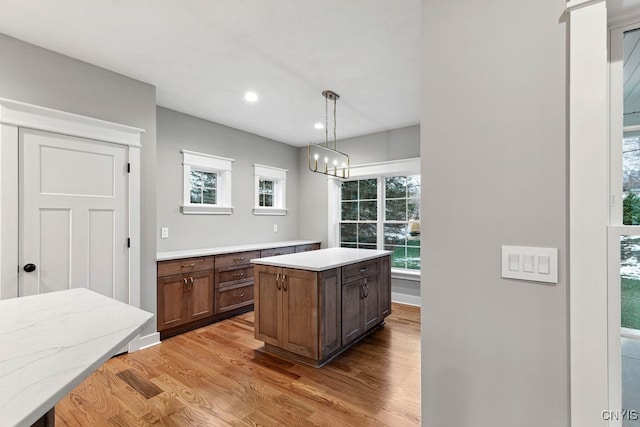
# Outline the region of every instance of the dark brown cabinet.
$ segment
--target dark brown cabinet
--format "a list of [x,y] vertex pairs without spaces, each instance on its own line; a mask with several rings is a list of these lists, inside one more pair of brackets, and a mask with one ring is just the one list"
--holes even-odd
[[280,349],[313,361],[322,359],[330,354],[340,346],[339,321],[339,311],[340,301],[338,269],[320,272],[259,265],[256,268],[255,287],[256,291],[255,328],[255,337],[265,342],[268,348],[276,351]]
[[380,273],[385,274],[379,265],[380,259],[354,264],[343,268],[342,299],[342,346],[350,343],[380,323],[384,317],[381,312],[380,300],[384,292],[380,287]]
[[285,254],[308,250],[319,249],[320,244],[304,244],[257,250],[226,253],[216,255],[159,261],[157,265],[157,327],[162,339],[225,318],[251,310],[254,303],[254,267],[250,260],[257,258]]
[[256,282],[256,298],[259,302],[256,306],[255,316],[261,321],[256,322],[255,336],[267,343],[308,358],[317,358],[318,344],[317,310],[313,308],[317,306],[317,286],[315,273],[306,271],[275,267],[259,267]]
[[255,265],[255,338],[264,342],[267,351],[304,362],[313,366],[320,366],[383,323],[385,317],[391,312],[390,281],[390,266],[389,255],[320,272],[261,264]]
[[160,331],[179,326],[213,316],[213,257],[195,258],[176,261],[170,261],[158,266],[158,330]]
[[249,260],[260,257],[260,251],[252,251],[221,255],[215,256],[215,313],[218,314],[236,311],[243,308],[250,309],[254,301],[254,269]]

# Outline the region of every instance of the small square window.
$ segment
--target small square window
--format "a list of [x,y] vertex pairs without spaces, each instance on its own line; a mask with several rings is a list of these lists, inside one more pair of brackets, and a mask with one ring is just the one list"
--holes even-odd
[[183,214],[231,214],[233,209],[231,205],[231,167],[233,160],[216,156],[183,150],[184,182],[184,199],[182,210]]
[[274,189],[275,185],[274,180],[260,179],[259,182],[259,207],[274,207],[273,202]]
[[217,174],[214,172],[207,172],[195,170],[192,169],[190,173],[190,202],[194,204],[205,204],[216,205],[216,194]]
[[269,166],[254,164],[255,188],[255,196],[254,215],[286,215],[287,211],[286,206],[286,176],[287,170]]

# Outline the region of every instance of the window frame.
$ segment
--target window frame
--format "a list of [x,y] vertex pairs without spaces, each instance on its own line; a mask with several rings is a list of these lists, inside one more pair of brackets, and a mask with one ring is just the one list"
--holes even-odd
[[[378,179],[377,230],[377,248],[384,248],[384,225],[385,221],[384,208],[384,178],[389,176],[420,175],[420,158],[411,158],[384,162],[356,165],[351,166],[349,181],[360,180],[372,178]],[[328,247],[340,247],[341,200],[341,185],[343,181],[334,177],[328,177]],[[392,277],[406,280],[419,281],[421,276],[421,270],[392,267]]]
[[[286,183],[288,170],[286,169],[254,163],[254,206],[253,211],[254,215],[283,216],[287,214],[288,210],[286,206]],[[273,206],[260,206],[260,180],[264,180],[273,181]]]
[[[183,214],[199,214],[222,215],[229,215],[233,213],[233,207],[231,203],[231,187],[232,165],[233,159],[207,154],[194,152],[186,150],[182,150],[183,158],[183,202],[181,209]],[[207,172],[216,174],[216,204],[196,203],[192,203],[190,198],[191,190],[191,171]]]

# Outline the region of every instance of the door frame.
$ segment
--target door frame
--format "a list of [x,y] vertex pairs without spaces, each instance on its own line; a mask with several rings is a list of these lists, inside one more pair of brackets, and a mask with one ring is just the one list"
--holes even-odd
[[4,299],[18,297],[19,282],[18,278],[19,266],[18,254],[19,242],[18,228],[19,214],[19,164],[18,160],[19,128],[26,128],[127,146],[127,160],[131,165],[127,186],[126,202],[128,211],[127,226],[131,243],[128,253],[128,303],[135,307],[140,307],[140,156],[142,129],[75,114],[6,99],[0,97],[0,236],[0,299]]
[[608,409],[607,296],[608,157],[609,105],[607,51],[607,6],[605,0],[572,0],[567,3],[568,32],[568,69],[569,183],[569,272],[570,410],[571,426],[578,427],[607,425],[600,412]]

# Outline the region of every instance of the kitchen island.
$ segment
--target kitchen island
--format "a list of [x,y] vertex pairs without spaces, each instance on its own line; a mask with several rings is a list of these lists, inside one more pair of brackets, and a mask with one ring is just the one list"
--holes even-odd
[[79,288],[0,301],[0,418],[3,426],[50,426],[55,423],[53,406],[139,333],[153,318],[152,314],[84,288]]
[[318,367],[324,364],[356,342],[382,325],[385,317],[391,314],[390,251],[342,248],[331,248],[308,252],[262,258],[250,260],[255,266],[254,296],[255,300],[255,338],[265,342],[265,351]]

